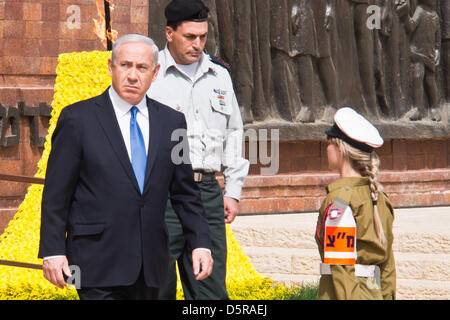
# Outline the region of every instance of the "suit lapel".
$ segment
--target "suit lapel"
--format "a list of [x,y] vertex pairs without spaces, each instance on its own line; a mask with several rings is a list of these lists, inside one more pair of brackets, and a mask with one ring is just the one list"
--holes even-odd
[[109,97],[108,89],[101,95],[100,95],[96,101],[97,107],[95,111],[98,120],[106,134],[107,137],[126,173],[133,183],[137,191],[140,192],[138,184],[130,161],[123,137],[111,101]]
[[148,151],[146,172],[146,176],[144,186],[144,194],[148,184],[151,171],[155,163],[157,156],[161,138],[161,131],[163,123],[162,123],[159,109],[156,103],[152,100],[147,97],[147,103],[149,118],[149,142]]

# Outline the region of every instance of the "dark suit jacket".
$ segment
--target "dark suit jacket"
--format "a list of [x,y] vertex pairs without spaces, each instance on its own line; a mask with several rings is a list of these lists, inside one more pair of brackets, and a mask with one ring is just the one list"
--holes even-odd
[[181,221],[187,241],[191,248],[211,248],[208,225],[205,218],[199,190],[193,179],[193,172],[190,164],[174,164],[171,158],[172,147],[181,141],[171,141],[172,132],[179,128],[187,128],[184,115],[147,97],[149,113],[149,148],[144,191],[141,195],[107,89],[102,95],[74,104],[63,109],[52,137],[52,150],[49,157],[43,194],[39,257],[58,255],[66,255],[70,265],[80,266],[82,287],[106,287],[134,284],[143,266],[147,286],[161,287],[167,275],[169,250],[167,228],[165,222],[165,212],[167,200],[170,193],[171,202]]

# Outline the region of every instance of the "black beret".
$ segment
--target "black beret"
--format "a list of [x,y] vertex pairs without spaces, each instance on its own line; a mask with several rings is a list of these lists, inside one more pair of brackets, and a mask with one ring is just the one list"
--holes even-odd
[[174,0],[169,3],[165,10],[165,15],[168,22],[174,22],[189,21],[202,22],[208,19],[209,8],[204,5],[202,1],[198,0]]

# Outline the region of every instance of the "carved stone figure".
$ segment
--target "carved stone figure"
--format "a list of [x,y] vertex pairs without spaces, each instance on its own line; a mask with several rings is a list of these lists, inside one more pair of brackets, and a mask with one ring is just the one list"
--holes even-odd
[[447,100],[450,100],[450,1],[440,1],[441,10],[442,32],[442,53],[444,74],[446,93]]
[[335,27],[336,13],[336,0],[316,0],[311,2],[314,14],[317,39],[317,57],[319,75],[324,93],[326,98],[327,106],[324,111],[324,115],[323,119],[330,121],[334,115],[338,102],[338,93],[336,68],[332,56],[330,30]]
[[254,87],[253,74],[253,59],[252,50],[251,27],[251,13],[252,1],[243,1],[235,0],[233,3],[234,11],[233,28],[235,41],[235,45],[233,57],[233,69],[235,69],[233,79],[236,93],[239,99],[239,103],[242,109],[243,114],[242,115],[244,123],[248,123],[253,121],[252,110],[252,100]]
[[272,77],[274,101],[279,116],[283,119],[289,121],[294,121],[299,111],[302,104],[298,90],[297,81],[297,72],[293,61],[291,52],[292,20],[291,16],[292,0],[270,0],[271,13],[270,26],[270,41],[272,56]]
[[296,115],[295,120],[303,122],[313,122],[314,120],[311,110],[313,103],[313,67],[312,56],[318,56],[318,42],[313,11],[310,0],[294,0],[291,8],[292,28],[292,38],[291,49],[294,61],[297,67],[296,72],[298,77],[300,90],[303,104],[298,115]]
[[255,18],[256,24],[253,26],[256,28],[255,37],[253,41],[254,50],[258,55],[258,59],[255,59],[258,65],[258,72],[255,78],[258,83],[259,90],[254,101],[256,108],[253,109],[254,120],[263,121],[270,117],[276,116],[276,112],[272,108],[273,103],[272,98],[272,87],[271,76],[272,72],[270,38],[271,27],[270,20],[271,22],[270,0],[254,0],[256,20]]
[[411,62],[413,65],[413,78],[414,108],[408,116],[411,121],[419,120],[427,115],[425,96],[427,95],[429,99],[428,103],[431,119],[437,122],[441,120],[438,110],[439,95],[435,72],[440,61],[440,43],[441,39],[440,32],[440,21],[435,8],[435,0],[420,0],[412,16],[406,15],[403,18],[407,30],[410,34]]
[[298,0],[293,2],[291,11],[293,36],[291,49],[297,66],[297,71],[299,79],[300,92],[302,92],[303,104],[299,114],[296,116],[296,120],[302,122],[314,122],[314,117],[311,109],[314,102],[313,72],[314,72],[313,61],[317,62],[318,68],[319,76],[327,101],[328,106],[324,116],[330,121],[336,107],[337,101],[337,91],[336,70],[331,55],[331,49],[329,31],[332,27],[335,16],[335,0]]
[[239,102],[243,110],[243,119],[245,123],[256,121],[264,121],[271,113],[270,82],[271,72],[270,45],[270,5],[269,0],[259,0],[243,1],[235,0],[233,21],[235,45],[233,60],[234,67],[233,70],[236,92],[239,98]]
[[377,116],[377,107],[375,81],[374,58],[374,31],[367,27],[367,22],[370,17],[367,10],[369,5],[373,4],[371,0],[348,0],[353,3],[352,10],[354,22],[354,29],[356,41],[358,63],[359,67],[360,79],[363,91],[366,108],[365,113],[371,118]]
[[166,21],[164,13],[164,8],[168,5],[171,0],[153,0],[149,2],[149,19],[148,34],[155,42],[160,49],[163,49],[166,43],[165,30],[166,25]]
[[220,34],[218,24],[218,20],[216,4],[216,0],[203,0],[204,4],[209,8],[210,12],[209,11],[208,28],[208,35],[207,42],[205,46],[205,51],[209,54],[216,56],[220,56]]
[[[391,117],[397,114],[403,115],[406,111],[406,102],[402,86],[402,79],[401,62],[403,53],[401,49],[402,37],[404,37],[404,32],[401,27],[400,20],[396,10],[396,3],[398,0],[382,0],[378,2],[382,9],[381,29],[378,34],[380,43],[381,65],[383,75],[380,76],[380,81],[382,81],[381,95],[384,94],[385,108],[384,113]],[[384,108],[381,102],[379,107]],[[389,82],[389,86],[385,85]]]

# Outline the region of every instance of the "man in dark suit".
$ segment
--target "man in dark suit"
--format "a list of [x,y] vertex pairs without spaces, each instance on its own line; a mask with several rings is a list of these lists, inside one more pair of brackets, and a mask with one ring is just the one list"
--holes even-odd
[[[183,114],[146,97],[146,93],[159,72],[158,49],[151,39],[140,35],[125,35],[115,42],[109,65],[112,84],[102,95],[74,104],[63,109],[52,137],[52,150],[49,157],[42,201],[41,234],[39,256],[44,259],[43,267],[44,277],[56,286],[63,288],[66,284],[63,275],[70,276],[69,264],[79,266],[81,288],[77,290],[81,299],[155,299],[166,278],[169,255],[167,228],[165,222],[165,212],[168,195],[182,223],[186,239],[192,249],[193,271],[198,281],[206,278],[211,272],[213,263],[210,252],[211,247],[208,226],[191,165],[172,160],[172,148],[181,141],[172,141],[172,133],[179,129],[186,129],[186,122]],[[188,152],[187,142],[181,153]]]

